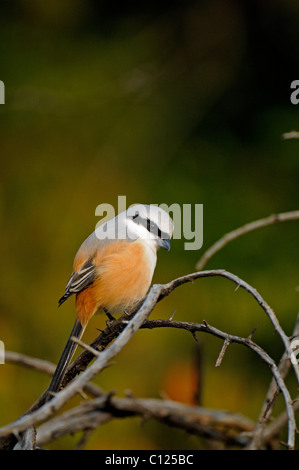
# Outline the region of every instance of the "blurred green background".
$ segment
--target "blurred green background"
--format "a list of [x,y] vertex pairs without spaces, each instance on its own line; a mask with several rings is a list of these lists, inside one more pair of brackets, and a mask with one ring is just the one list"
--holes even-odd
[[[75,317],[74,298],[58,309],[57,304],[72,270],[73,257],[81,243],[94,229],[96,223],[95,210],[100,203],[109,203],[117,208],[117,195],[127,195],[127,203],[202,203],[204,207],[204,243],[201,251],[184,251],[184,240],[173,240],[171,253],[161,252],[153,281],[162,283],[195,270],[195,265],[204,250],[226,232],[252,220],[278,212],[298,209],[299,142],[282,140],[282,133],[299,128],[298,108],[290,103],[290,83],[298,78],[299,55],[299,5],[297,0],[226,0],[123,3],[91,0],[12,0],[0,2],[0,78],[6,85],[6,104],[0,107],[0,132],[1,184],[0,189],[1,255],[0,337],[7,349],[57,362]],[[96,382],[106,390],[116,389],[121,397],[127,389],[140,398],[164,396],[192,404],[195,383],[199,377],[202,386],[201,405],[240,412],[256,420],[272,374],[251,351],[232,344],[220,368],[214,367],[222,343],[214,337],[199,335],[202,368],[197,371],[195,341],[185,331],[157,330],[140,331],[116,360],[116,364],[103,372]],[[232,243],[210,261],[206,268],[224,268],[238,275],[257,288],[274,309],[287,333],[291,334],[298,310],[299,258],[298,247],[299,223],[291,222],[259,230]],[[277,360],[283,351],[280,340],[263,312],[250,296],[225,279],[210,278],[180,287],[155,308],[152,318],[169,318],[175,310],[175,320],[203,321],[233,334],[245,336],[258,324],[255,339]],[[141,429],[138,419],[114,420],[94,432],[86,444],[89,449],[199,449],[208,447],[200,438],[148,421]],[[21,415],[46,388],[50,378],[36,372],[7,364],[0,367],[0,424],[4,425]],[[91,341],[105,325],[105,316],[97,315],[92,320],[84,336],[86,342]],[[50,448],[71,449],[81,436],[77,434],[52,443]],[[279,399],[276,413],[283,409],[283,402]],[[291,380],[289,384],[294,395],[297,391]]]

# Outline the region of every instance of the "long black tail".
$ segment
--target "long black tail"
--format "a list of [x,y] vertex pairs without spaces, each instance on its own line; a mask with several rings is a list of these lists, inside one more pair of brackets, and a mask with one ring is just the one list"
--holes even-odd
[[74,354],[77,347],[77,344],[70,339],[73,337],[80,339],[84,331],[84,329],[80,321],[77,318],[73,327],[64,349],[61,356],[55,371],[50,384],[48,388],[48,395],[45,401],[49,401],[53,396],[53,395],[59,391],[65,372]]

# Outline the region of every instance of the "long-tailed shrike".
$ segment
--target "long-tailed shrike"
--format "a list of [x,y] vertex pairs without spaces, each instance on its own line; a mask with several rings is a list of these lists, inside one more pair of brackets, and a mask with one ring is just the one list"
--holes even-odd
[[144,298],[150,286],[157,260],[157,250],[159,246],[169,251],[173,228],[173,221],[165,211],[154,205],[144,205],[138,204],[131,207],[114,218],[98,227],[83,243],[76,254],[73,265],[73,272],[67,284],[64,295],[59,301],[59,306],[69,297],[75,294],[77,315],[74,325],[48,389],[47,399],[50,399],[53,394],[59,391],[66,369],[75,351],[77,344],[70,338],[74,337],[81,338],[89,319],[100,309],[111,314],[133,308]]

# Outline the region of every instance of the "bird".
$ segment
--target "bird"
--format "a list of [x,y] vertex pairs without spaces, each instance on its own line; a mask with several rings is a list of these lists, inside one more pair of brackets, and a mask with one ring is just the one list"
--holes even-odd
[[75,303],[77,315],[76,319],[48,388],[46,401],[50,400],[60,389],[67,368],[75,352],[77,344],[72,338],[81,338],[89,321],[95,313],[101,310],[105,312],[109,319],[113,319],[113,314],[120,312],[125,312],[137,305],[145,296],[151,284],[157,260],[157,251],[159,247],[169,251],[171,247],[170,243],[174,227],[173,221],[167,212],[155,204],[135,204],[108,221],[98,226],[95,230],[81,245],[75,256],[73,264],[73,271],[66,286],[64,295],[58,300],[59,307],[71,296],[76,295]]

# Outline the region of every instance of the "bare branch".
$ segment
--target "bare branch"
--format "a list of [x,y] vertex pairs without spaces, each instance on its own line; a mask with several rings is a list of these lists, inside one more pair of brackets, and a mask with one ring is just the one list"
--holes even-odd
[[294,130],[292,131],[287,132],[283,134],[282,133],[282,138],[286,140],[293,139],[298,139],[299,137],[299,132]]
[[[225,270],[211,270],[207,271],[203,271],[197,272],[184,276],[178,278],[162,286],[161,292],[158,300],[160,300],[171,293],[175,288],[188,282],[192,282],[196,279],[204,277],[220,276],[230,280],[251,294],[268,316],[275,330],[279,335],[284,345],[288,355],[288,357],[291,357],[293,351],[292,350],[289,339],[282,328],[274,311],[262,297],[256,289],[237,276]],[[299,365],[297,364],[292,364],[298,384],[299,384]]]
[[[164,297],[168,296],[171,292],[179,286],[203,277],[222,276],[232,281],[250,293],[263,309],[270,319],[276,331],[278,332],[284,343],[289,355],[292,353],[290,345],[289,339],[283,331],[273,310],[264,300],[260,294],[250,285],[235,275],[223,270],[212,270],[193,273],[176,279],[166,284],[161,286],[160,294],[157,302],[161,301]],[[112,323],[92,342],[91,346],[95,349],[102,351],[121,333],[134,313],[133,311],[130,315],[126,314],[120,317],[119,319]],[[87,351],[83,351],[78,357],[70,366],[63,381],[63,387],[78,374],[83,371],[95,356]],[[299,381],[299,370],[298,366],[294,365],[298,381]],[[252,333],[253,334],[256,328],[256,326]]]
[[223,236],[217,241],[205,252],[196,265],[196,270],[202,270],[203,268],[212,257],[229,243],[238,238],[248,233],[261,228],[278,223],[288,221],[299,220],[299,210],[293,211],[271,215],[265,218],[260,219],[246,224],[228,233]]
[[96,357],[99,357],[100,354],[99,351],[87,344],[82,341],[76,337],[72,336],[72,341],[76,343],[82,347],[86,350],[88,351]]
[[252,431],[253,427],[252,421],[240,415],[220,410],[214,410],[183,404],[169,400],[149,399],[142,399],[134,397],[118,398],[105,396],[84,403],[47,422],[39,427],[37,440],[38,445],[42,446],[66,434],[77,431],[89,431],[115,418],[124,418],[134,416],[140,416],[143,420],[154,419],[165,424],[180,428],[197,435],[231,444],[243,446],[248,440],[238,434]]
[[136,314],[118,337],[100,356],[96,358],[95,362],[63,390],[57,394],[52,400],[46,403],[40,408],[30,414],[24,415],[16,421],[1,428],[0,431],[0,436],[5,436],[11,433],[18,433],[24,431],[29,427],[37,424],[47,419],[56,412],[69,400],[102,370],[112,358],[116,356],[132,337],[150,313],[157,301],[161,289],[161,285],[154,285],[151,289],[144,302]]
[[13,450],[35,450],[36,448],[36,432],[35,428],[32,426],[25,431],[19,439]]
[[268,365],[271,370],[277,385],[283,394],[284,396],[287,411],[288,421],[288,430],[289,434],[288,443],[289,449],[294,449],[296,426],[295,417],[293,407],[293,402],[278,368],[274,360],[259,346],[253,342],[250,335],[246,338],[244,338],[226,333],[210,325],[206,321],[202,324],[176,321],[162,320],[149,320],[144,323],[142,327],[145,328],[170,327],[175,328],[184,329],[193,333],[197,331],[208,333],[220,338],[224,340],[227,345],[233,343],[243,344],[260,356],[263,361]]
[[[77,430],[89,430],[107,422],[112,419],[115,415],[119,417],[117,413],[112,411],[111,405],[117,403],[118,405],[117,411],[124,410],[124,401],[114,398],[109,400],[109,405],[93,411],[89,418],[84,414],[82,408],[79,409],[81,418],[79,418],[78,411],[72,411],[48,422],[39,428],[38,433],[38,444],[42,445],[52,440],[53,436],[56,438],[66,433]],[[284,383],[274,362],[264,350],[254,343],[251,339],[251,335],[245,338],[230,335],[215,328],[205,322],[203,324],[165,320],[146,320],[140,328],[148,328],[171,327],[186,330],[194,333],[197,331],[208,333],[223,339],[225,344],[230,344],[234,342],[244,345],[259,355],[270,368],[275,378],[280,385],[285,397],[289,397],[289,401],[287,407],[288,411],[285,415],[282,422],[286,424],[292,413],[290,409],[291,401]],[[196,424],[190,424],[190,418],[187,413],[186,418],[188,421],[188,430],[203,436],[220,440],[228,443],[227,436],[219,434],[214,430],[210,429],[204,429]],[[122,417],[129,416],[133,413],[146,416],[149,411],[147,407],[142,408],[136,407],[137,398],[131,398],[130,406],[127,410],[129,414],[124,413]],[[162,421],[166,423],[181,427],[186,426],[184,421],[179,420],[177,416],[170,416],[164,409],[167,420],[163,419]],[[234,436],[234,443],[240,445],[246,445],[248,438]],[[192,407],[200,413],[207,410],[196,407]],[[165,407],[165,400],[160,402],[161,410]],[[162,420],[156,415],[151,413],[150,417]],[[101,403],[107,404],[107,399],[101,398]],[[84,410],[86,411],[89,405],[84,403]],[[292,448],[291,440],[288,441],[289,448]],[[289,422],[289,429],[293,432],[291,427]],[[196,414],[196,423],[199,418]],[[88,402],[92,408],[92,403]],[[145,400],[146,403],[151,400]]]
[[53,375],[56,367],[54,364],[48,361],[39,359],[31,356],[6,350],[5,353],[5,361],[12,364],[21,365],[38,371],[43,372],[49,375]]
[[[49,418],[77,393],[85,387],[122,349],[143,324],[153,309],[156,303],[166,297],[177,287],[200,278],[218,276],[227,278],[250,293],[268,316],[283,342],[289,358],[292,352],[289,340],[281,327],[273,310],[255,289],[237,276],[224,270],[212,270],[193,273],[176,279],[164,285],[154,285],[135,315],[125,315],[121,319],[109,324],[108,328],[101,333],[97,339],[100,349],[92,343],[92,347],[101,350],[100,354],[96,357],[95,362],[78,377],[77,377],[49,402],[43,405],[43,395],[38,401],[28,412],[16,421],[0,429],[0,436],[8,436],[14,433],[21,433],[29,427],[34,426]],[[290,449],[294,447],[295,421],[291,398],[277,367],[274,361],[257,345],[251,339],[251,334],[246,339],[224,333],[205,323],[201,325],[197,324],[196,329],[193,324],[186,329],[195,335],[195,331],[203,331],[214,335],[230,343],[235,342],[245,345],[257,353],[269,366],[284,397],[288,416],[288,445]],[[86,366],[94,357],[93,352],[83,351],[82,356],[89,356]],[[170,320],[168,326],[174,327],[180,323],[180,329],[183,322],[175,322]],[[292,364],[298,379],[298,365]]]
[[[247,449],[254,450],[258,449],[263,441],[264,431],[268,421],[269,421],[274,404],[280,392],[280,390],[275,380],[272,380],[269,387],[266,397],[261,410],[260,415],[255,427],[253,434],[252,439]],[[283,379],[286,377],[291,366],[291,362],[288,358],[288,354],[284,352],[280,360],[278,367],[280,373]],[[299,334],[299,315],[298,313],[293,332],[292,337]],[[279,426],[279,422],[276,418],[275,423],[275,430],[277,430],[277,426]],[[266,434],[271,435],[267,429]],[[284,419],[280,422],[285,424]]]

